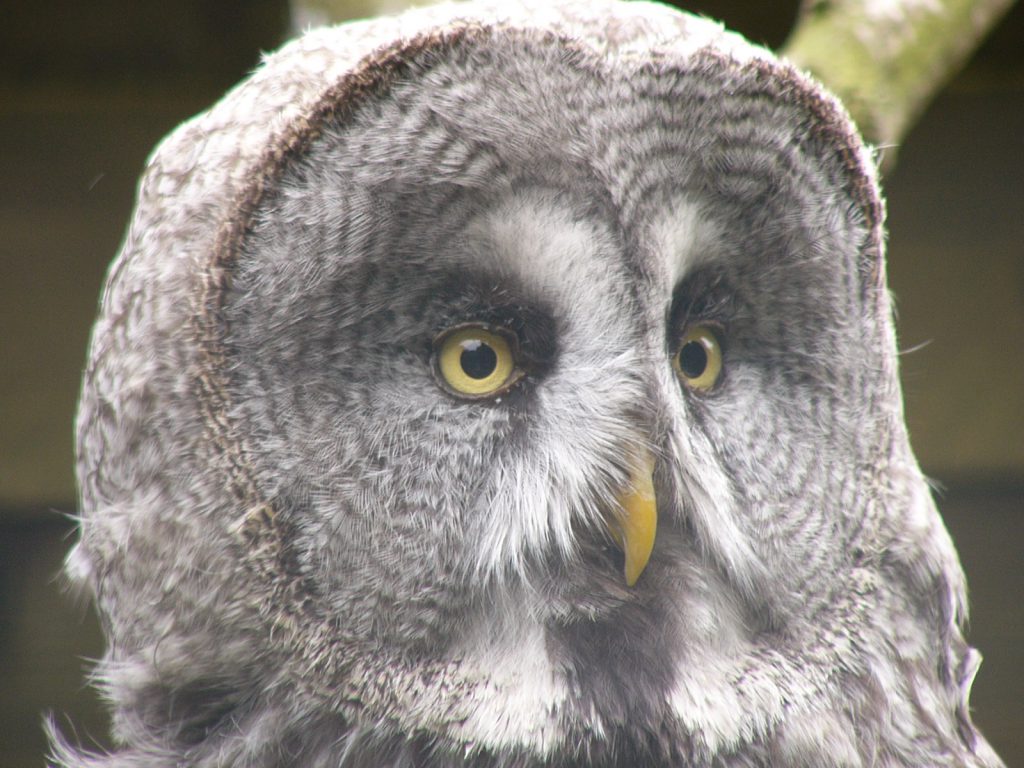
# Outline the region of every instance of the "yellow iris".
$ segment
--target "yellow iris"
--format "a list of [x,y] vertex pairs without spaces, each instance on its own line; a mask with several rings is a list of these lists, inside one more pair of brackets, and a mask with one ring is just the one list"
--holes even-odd
[[717,382],[722,370],[722,352],[720,344],[714,332],[708,326],[698,325],[689,329],[684,335],[678,351],[673,359],[673,365],[677,374],[684,384],[691,389],[703,392],[710,390]]
[[514,353],[508,340],[503,335],[479,326],[463,326],[444,333],[436,342],[438,371],[445,384],[456,394],[474,398],[485,397],[503,392],[521,377],[521,372],[517,369]]

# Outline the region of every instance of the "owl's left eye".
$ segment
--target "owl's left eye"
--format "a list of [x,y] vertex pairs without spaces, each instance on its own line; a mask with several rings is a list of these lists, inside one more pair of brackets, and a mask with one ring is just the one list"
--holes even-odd
[[517,366],[515,336],[511,333],[474,324],[458,326],[442,333],[435,339],[434,346],[437,373],[441,382],[451,393],[465,398],[476,399],[498,395],[506,391],[522,377],[523,373]]

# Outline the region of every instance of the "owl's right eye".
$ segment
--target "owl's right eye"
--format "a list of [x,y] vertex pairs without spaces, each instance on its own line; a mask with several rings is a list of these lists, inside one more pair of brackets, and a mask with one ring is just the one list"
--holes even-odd
[[700,392],[710,391],[716,384],[722,371],[722,352],[720,343],[716,334],[709,326],[697,325],[686,332],[681,341],[680,346],[673,359],[673,366],[679,379],[690,389]]
[[517,365],[515,336],[507,331],[472,324],[459,326],[445,331],[436,338],[434,343],[436,371],[443,386],[454,395],[471,399],[480,399],[499,395],[511,388],[524,375]]

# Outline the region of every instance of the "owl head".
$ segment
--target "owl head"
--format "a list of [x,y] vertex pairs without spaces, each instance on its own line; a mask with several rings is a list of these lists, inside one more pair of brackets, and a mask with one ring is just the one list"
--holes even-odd
[[64,764],[124,766],[823,766],[998,765],[967,715],[967,693],[978,659],[961,637],[965,594],[959,564],[906,440],[883,258],[883,210],[872,159],[840,105],[805,75],[712,23],[649,3],[591,2],[448,5],[309,33],[286,46],[214,107],[173,131],[148,162],[122,252],[111,269],[92,341],[77,425],[82,534],[67,568],[94,596],[110,645],[95,674],[113,709],[116,752],[102,758],[55,748]]

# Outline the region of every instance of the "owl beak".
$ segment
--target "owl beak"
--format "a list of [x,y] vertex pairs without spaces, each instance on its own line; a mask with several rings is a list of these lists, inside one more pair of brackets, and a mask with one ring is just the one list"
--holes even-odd
[[657,507],[653,481],[654,461],[649,452],[645,451],[634,461],[629,483],[619,494],[618,505],[608,525],[611,534],[625,555],[624,574],[627,585],[633,587],[648,563],[654,544],[657,526]]

